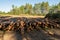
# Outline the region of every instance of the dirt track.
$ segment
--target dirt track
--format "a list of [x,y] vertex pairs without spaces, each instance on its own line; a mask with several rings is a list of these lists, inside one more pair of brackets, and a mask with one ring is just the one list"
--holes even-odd
[[5,16],[16,17],[21,17],[32,18],[44,18],[46,16],[38,16],[26,15],[0,15],[1,16]]
[[52,30],[52,29],[48,32],[52,32],[52,31],[56,34],[53,35],[49,35],[47,31],[42,30],[38,31],[34,30],[36,31],[32,31],[28,33],[26,33],[22,36],[20,33],[16,32],[11,32],[13,31],[8,32],[5,32],[4,35],[2,35],[0,30],[0,40],[60,40],[60,30],[56,29],[54,29]]

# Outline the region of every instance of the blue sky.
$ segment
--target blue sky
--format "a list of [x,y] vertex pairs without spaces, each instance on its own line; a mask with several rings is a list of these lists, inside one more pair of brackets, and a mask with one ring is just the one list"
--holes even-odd
[[60,0],[0,0],[0,11],[4,11],[7,12],[11,10],[12,8],[13,3],[14,5],[20,7],[18,6],[25,5],[27,3],[34,5],[35,3],[48,2],[49,2],[49,5],[54,5],[59,3],[60,1]]

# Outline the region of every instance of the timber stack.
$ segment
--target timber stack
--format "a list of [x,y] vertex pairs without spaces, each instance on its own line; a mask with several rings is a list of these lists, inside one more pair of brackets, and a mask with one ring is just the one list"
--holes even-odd
[[20,17],[17,17],[13,18],[0,18],[0,30],[3,31],[18,31],[22,33],[23,35],[23,32],[26,32],[24,31],[29,32],[35,29],[38,30],[40,30],[40,28],[44,29],[45,28],[60,28],[60,20],[58,19],[56,19],[52,20],[54,19],[42,18],[32,18]]

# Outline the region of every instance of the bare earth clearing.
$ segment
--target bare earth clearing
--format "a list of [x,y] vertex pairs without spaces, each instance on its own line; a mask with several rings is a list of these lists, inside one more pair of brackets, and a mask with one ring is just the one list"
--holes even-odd
[[0,15],[1,16],[5,16],[16,17],[22,17],[33,18],[39,18],[37,17],[41,18],[44,18],[44,16],[38,16],[26,15]]
[[[29,32],[25,32],[24,35],[21,35],[21,33],[13,31],[5,31],[7,32],[0,31],[0,40],[60,40],[60,29],[52,29],[42,30],[44,29],[37,30],[33,29],[35,30]],[[35,18],[44,18],[44,16],[11,16],[13,17],[9,16],[8,17],[6,16],[2,17],[0,17],[0,20],[5,19],[20,17]],[[5,21],[6,21],[7,20],[5,20]]]
[[[25,33],[24,36],[24,38],[20,33],[16,32],[5,32],[5,34],[1,34],[3,32],[0,32],[0,36],[0,40],[60,40],[60,30],[56,29],[58,30],[54,29],[52,30],[51,28],[51,30],[47,32],[47,31],[42,30],[38,31],[34,30],[36,31],[32,31],[29,33]],[[56,33],[53,35],[48,34],[48,32]],[[52,31],[53,31],[54,32],[52,32]]]

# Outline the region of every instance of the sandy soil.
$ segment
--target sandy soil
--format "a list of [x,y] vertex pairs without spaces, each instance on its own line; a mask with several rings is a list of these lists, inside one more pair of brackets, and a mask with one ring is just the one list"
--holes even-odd
[[25,15],[0,15],[1,18],[1,16],[5,16],[16,17],[22,17],[33,18],[44,18],[46,16],[37,16],[27,15],[29,16]]
[[[28,33],[26,33],[23,35],[22,36],[19,32],[15,32],[9,31],[11,32],[5,32],[5,33],[1,31],[0,32],[0,40],[60,40],[60,30],[58,29],[53,29],[45,31],[43,30],[38,30],[40,31],[35,30]],[[51,32],[53,33],[53,35],[48,33]]]

